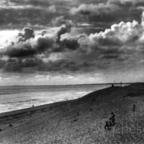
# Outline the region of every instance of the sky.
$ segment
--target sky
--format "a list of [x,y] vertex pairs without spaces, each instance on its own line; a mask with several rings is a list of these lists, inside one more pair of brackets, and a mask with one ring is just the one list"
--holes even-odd
[[1,0],[0,3],[0,85],[34,85],[77,84],[103,83],[116,82],[144,82],[144,77],[143,73],[144,69],[144,1],[142,0],[61,0]]

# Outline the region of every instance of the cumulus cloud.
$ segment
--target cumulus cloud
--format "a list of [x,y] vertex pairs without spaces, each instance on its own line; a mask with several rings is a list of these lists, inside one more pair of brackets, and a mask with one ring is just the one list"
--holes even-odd
[[18,34],[18,42],[25,41],[31,38],[34,38],[34,30],[28,27],[25,27],[22,31],[22,32]]
[[60,39],[60,43],[62,47],[73,50],[80,49],[78,48],[83,47],[81,41],[80,43],[81,39],[85,39],[85,43],[86,41],[86,39],[87,35],[85,34],[81,34],[74,36],[70,34],[66,33],[67,34],[63,34]]
[[49,5],[48,10],[49,12],[54,13],[56,12],[56,6],[54,5],[50,6]]
[[129,22],[125,23],[126,22],[120,22],[119,24],[115,24],[111,26],[111,29],[107,29],[103,32],[98,33],[94,34],[91,34],[89,37],[92,42],[97,43],[100,45],[104,45],[106,46],[113,45],[113,46],[121,44],[121,45],[125,44],[129,44],[134,42],[138,40],[139,37],[141,37],[143,28],[138,22],[134,21],[133,22]]
[[106,60],[125,61],[130,60],[132,55],[134,56],[135,54],[141,52],[139,51],[143,51],[143,42],[144,34],[143,17],[143,13],[141,23],[137,22],[138,21],[128,22],[121,22],[118,24],[113,24],[110,29],[106,29],[105,31],[93,34],[87,35],[86,34],[81,37],[79,36],[75,37],[71,37],[63,35],[61,38],[63,40],[67,42],[71,39],[70,38],[75,41],[78,45],[78,52],[83,53],[82,55],[84,56],[79,55],[78,57],[81,57],[81,59],[91,60],[93,61],[98,60],[98,61],[102,60],[102,61]]
[[60,43],[59,44],[61,36],[62,35],[66,33],[71,31],[71,25],[69,24],[66,25],[62,25],[55,33],[56,34],[51,34],[47,33],[47,31],[44,32],[44,31],[40,34],[35,36],[34,34],[34,30],[32,29],[27,27],[22,30],[23,31],[19,33],[16,39],[16,41],[12,42],[12,44],[6,47],[3,51],[4,54],[10,57],[22,57],[35,56],[33,55],[44,53],[44,52],[49,53],[56,51],[58,51],[59,48],[61,52],[62,51],[60,45],[59,47]]
[[60,17],[57,17],[50,22],[55,26],[60,26],[64,24],[68,25],[72,25],[70,26],[74,25],[72,21],[73,20],[69,20],[67,19],[63,16],[58,16]]
[[81,49],[90,56],[94,58],[93,59],[97,60],[98,59],[103,61],[104,59],[106,60],[110,60],[121,61],[129,60],[130,56],[135,54],[139,51],[142,50],[142,42],[141,38],[143,37],[144,29],[143,30],[143,25],[135,21],[131,22],[124,23],[126,22],[121,22],[118,24],[116,24],[112,25],[110,29],[107,29],[103,32],[92,34],[89,35],[84,38],[79,40],[79,44]]
[[62,46],[67,48],[73,50],[77,49],[79,47],[78,40],[80,38],[73,36],[75,37],[71,37],[69,34],[69,37],[66,33],[64,36],[63,34],[60,40]]
[[51,49],[53,44],[54,39],[50,36],[36,36],[35,38],[26,40],[27,41],[16,43],[14,43],[6,48],[5,56],[6,55],[10,57],[24,57],[33,56],[37,54],[40,54],[46,51],[47,50]]
[[69,23],[66,25],[62,25],[58,30],[56,34],[57,36],[57,42],[59,42],[61,35],[66,34],[64,33],[69,33],[71,30],[71,26],[73,26]]
[[[112,67],[117,69],[121,66],[125,67],[125,64],[132,65],[138,60],[139,62],[144,53],[143,45],[144,43],[144,12],[141,17],[141,22],[134,21],[130,22],[121,22],[117,24],[113,24],[110,28],[98,33],[88,35],[84,34],[72,35],[71,30],[72,25],[63,25],[58,28],[54,33],[50,33],[46,30],[36,35],[31,28],[24,28],[17,37],[17,41],[5,48],[5,52],[1,53],[1,58],[4,55],[9,57],[9,60],[1,59],[0,63],[0,67],[6,71],[14,71],[22,72],[27,69],[37,71],[70,71],[74,72],[79,71],[88,71],[108,69]],[[53,57],[54,52],[56,57],[51,60],[50,57]]]

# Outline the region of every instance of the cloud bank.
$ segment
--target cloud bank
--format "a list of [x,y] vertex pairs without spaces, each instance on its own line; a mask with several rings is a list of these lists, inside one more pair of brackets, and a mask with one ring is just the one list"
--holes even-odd
[[70,9],[69,13],[73,16],[77,16],[81,17],[81,16],[85,18],[90,23],[95,23],[96,26],[99,23],[108,23],[112,24],[115,22],[119,23],[119,22],[123,20],[125,22],[130,20],[130,21],[134,19],[138,21],[140,21],[140,13],[142,10],[144,5],[144,1],[140,0],[141,1],[133,0],[107,0],[107,1],[99,3],[87,4],[84,3],[78,6],[79,7],[74,7]]
[[[72,23],[67,23],[59,27],[54,33],[50,33],[48,29],[44,30],[37,34],[34,30],[28,27],[24,28],[17,36],[15,41],[11,42],[11,44],[1,50],[0,68],[6,72],[29,72],[31,73],[39,71],[48,72],[48,71],[65,73],[70,72],[78,72],[103,71],[107,70],[108,71],[112,69],[115,70],[123,70],[132,68],[135,65],[141,65],[140,61],[143,61],[144,50],[143,46],[144,42],[144,13],[142,13],[141,22],[136,21],[128,22],[121,22],[117,24],[113,24],[110,28],[98,33],[88,35],[86,34],[81,34],[75,35],[71,33]],[[59,18],[63,20],[63,17]]]
[[92,4],[86,5],[88,4],[82,4],[77,8],[75,8],[75,7],[70,10],[70,14],[74,15],[78,14],[87,15],[96,15],[109,14],[115,12],[119,10],[119,7],[118,6],[113,4],[108,4],[100,3],[96,5]]

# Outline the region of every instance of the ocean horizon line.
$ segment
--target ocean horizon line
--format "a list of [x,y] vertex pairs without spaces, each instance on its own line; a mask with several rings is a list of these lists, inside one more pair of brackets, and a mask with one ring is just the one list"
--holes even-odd
[[55,84],[51,85],[47,84],[41,85],[36,84],[28,85],[24,84],[12,85],[0,85],[0,87],[6,86],[7,87],[19,87],[26,86],[24,87],[31,86],[73,86],[88,85],[112,85],[112,84],[116,85],[119,84],[117,85],[126,84],[135,84],[140,83],[141,84],[144,82],[113,82],[115,83],[109,82],[111,83],[90,83],[86,84],[88,83],[80,84],[57,84],[53,85]]

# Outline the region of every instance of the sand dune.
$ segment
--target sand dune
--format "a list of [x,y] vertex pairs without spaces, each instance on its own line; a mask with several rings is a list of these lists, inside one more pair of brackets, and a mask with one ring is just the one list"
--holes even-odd
[[[0,144],[105,144],[120,143],[125,144],[140,143],[144,143],[144,84],[139,83],[128,86],[122,87],[112,87],[97,91],[89,94],[83,97],[76,100],[66,101],[53,104],[45,105],[6,113],[0,114]],[[104,130],[105,123],[109,118],[111,112],[114,112],[116,116],[116,125],[110,130]],[[135,112],[133,112],[133,105],[135,105]]]

